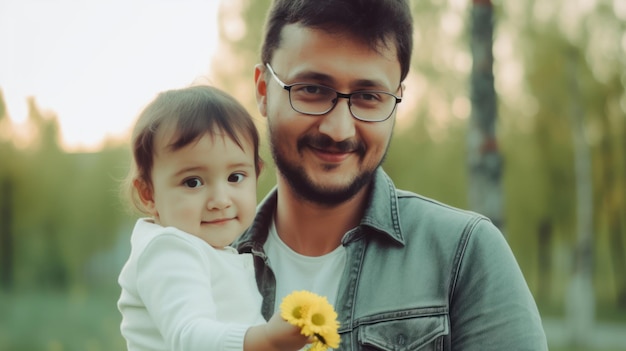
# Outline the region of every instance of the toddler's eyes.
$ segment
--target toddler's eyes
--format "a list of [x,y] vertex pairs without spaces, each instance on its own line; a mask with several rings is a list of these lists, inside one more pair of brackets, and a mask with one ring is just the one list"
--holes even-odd
[[228,180],[229,182],[238,183],[244,180],[246,176],[242,173],[232,173],[228,178]]
[[187,187],[192,188],[196,188],[202,186],[203,184],[200,178],[190,178],[185,180],[184,179],[183,184]]

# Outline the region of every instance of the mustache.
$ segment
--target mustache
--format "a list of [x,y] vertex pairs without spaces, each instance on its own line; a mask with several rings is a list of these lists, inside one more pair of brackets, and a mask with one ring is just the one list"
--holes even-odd
[[330,137],[321,133],[320,135],[306,135],[299,139],[297,143],[297,148],[300,153],[305,147],[309,147],[317,149],[340,153],[354,152],[360,155],[365,155],[365,147],[362,142],[355,139],[349,139],[336,142]]

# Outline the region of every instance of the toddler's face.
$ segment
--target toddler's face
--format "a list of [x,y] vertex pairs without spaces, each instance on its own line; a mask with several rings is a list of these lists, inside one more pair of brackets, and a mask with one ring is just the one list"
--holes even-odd
[[156,139],[154,162],[152,171],[153,193],[152,213],[157,223],[163,226],[172,226],[196,236],[218,249],[233,242],[252,222],[256,208],[256,177],[253,145],[244,138],[240,137],[243,149],[226,135],[221,133],[206,135],[184,147],[174,151],[167,147],[173,138],[162,135]]

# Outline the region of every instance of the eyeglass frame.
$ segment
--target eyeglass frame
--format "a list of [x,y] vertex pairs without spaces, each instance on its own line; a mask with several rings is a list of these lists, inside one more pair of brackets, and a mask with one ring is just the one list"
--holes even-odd
[[[265,65],[275,80],[283,89],[288,91],[290,105],[294,111],[307,115],[316,116],[322,116],[332,111],[337,105],[339,98],[344,98],[348,100],[348,106],[351,116],[359,121],[368,122],[382,122],[387,120],[392,116],[398,105],[402,100],[402,96],[398,96],[389,92],[378,90],[362,90],[349,93],[342,93],[330,87],[324,85],[304,82],[299,82],[291,84],[287,84],[280,80],[269,63],[268,61]],[[294,107],[291,98],[291,91],[292,87],[298,85],[303,85],[318,86],[335,92],[337,97],[332,101],[334,101],[331,107],[327,110],[323,112],[317,113],[304,112],[299,110]],[[394,105],[389,114],[385,117],[381,119],[371,120],[359,117],[353,113],[352,108],[351,97],[356,94],[362,94],[365,93],[380,93],[389,95],[395,99]],[[402,85],[400,85],[398,89],[402,92]]]

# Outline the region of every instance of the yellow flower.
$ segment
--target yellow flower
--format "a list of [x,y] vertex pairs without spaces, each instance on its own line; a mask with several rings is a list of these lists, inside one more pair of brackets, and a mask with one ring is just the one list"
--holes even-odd
[[317,295],[307,291],[298,291],[286,296],[280,306],[281,313],[281,317],[291,324],[302,328],[305,322],[305,318],[307,314],[307,308],[315,302]]
[[337,330],[339,325],[337,321],[337,315],[333,308],[324,297],[319,297],[318,302],[309,306],[306,315],[307,319],[304,324],[303,331],[305,335],[312,335],[318,338],[323,343],[333,348],[338,347],[339,337]]
[[313,337],[314,341],[310,346],[309,351],[325,351],[328,347],[337,348],[340,341],[340,337],[338,333],[339,324],[337,321],[337,315],[332,306],[326,298],[307,291],[296,291],[285,297],[282,302],[280,308],[282,317],[291,324],[300,327],[302,335]]

